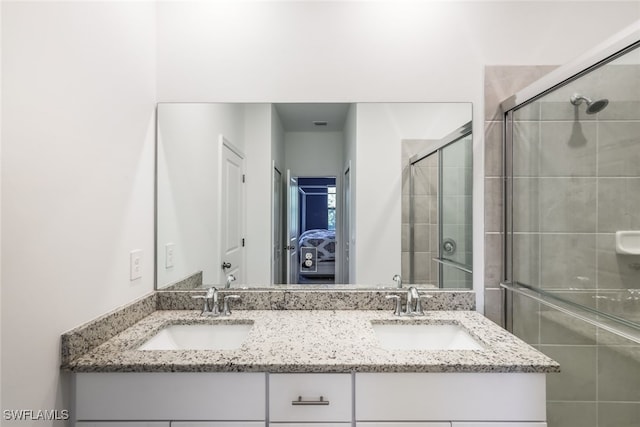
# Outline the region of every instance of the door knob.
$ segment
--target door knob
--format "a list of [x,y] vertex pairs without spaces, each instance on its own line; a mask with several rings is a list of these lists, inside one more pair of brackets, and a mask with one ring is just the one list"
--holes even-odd
[[223,270],[226,269],[231,268],[231,263],[227,262],[223,262],[222,264],[222,268]]

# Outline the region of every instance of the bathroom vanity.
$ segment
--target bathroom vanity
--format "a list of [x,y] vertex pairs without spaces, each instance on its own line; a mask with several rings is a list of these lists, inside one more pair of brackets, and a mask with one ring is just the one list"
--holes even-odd
[[[296,427],[391,427],[541,427],[546,426],[545,393],[545,375],[560,370],[556,363],[474,311],[426,311],[424,316],[398,317],[388,310],[239,310],[227,317],[204,317],[194,310],[157,310],[96,347],[65,364],[62,368],[73,373],[74,391],[72,412],[79,427],[250,427],[267,426]],[[239,331],[219,340],[226,349],[192,349],[207,340],[197,332],[195,341],[182,341],[178,335],[157,345],[175,345],[171,350],[142,350],[149,341],[172,326],[195,326],[219,327],[240,325]]]

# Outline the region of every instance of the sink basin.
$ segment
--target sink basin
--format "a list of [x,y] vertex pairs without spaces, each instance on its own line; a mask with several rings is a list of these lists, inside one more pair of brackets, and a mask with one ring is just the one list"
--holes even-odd
[[171,325],[162,329],[138,348],[138,350],[231,350],[240,348],[253,325],[251,324],[189,324],[187,325]]
[[372,324],[373,328],[382,348],[393,350],[482,350],[484,347],[459,325],[455,324]]

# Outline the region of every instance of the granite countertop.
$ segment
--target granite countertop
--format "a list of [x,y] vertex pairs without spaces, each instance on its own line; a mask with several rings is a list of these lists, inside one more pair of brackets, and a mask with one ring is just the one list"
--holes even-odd
[[[64,370],[76,372],[287,372],[292,373],[323,372],[520,372],[537,373],[558,372],[560,365],[474,311],[427,311],[424,316],[407,318],[394,316],[388,311],[348,310],[331,311],[327,310],[237,310],[229,317],[202,317],[198,311],[186,310],[158,310],[87,353],[62,366]],[[482,350],[388,350],[380,347],[371,323],[458,323],[486,348]],[[236,350],[218,350],[142,351],[136,349],[162,328],[169,325],[191,323],[254,323],[242,347]]]

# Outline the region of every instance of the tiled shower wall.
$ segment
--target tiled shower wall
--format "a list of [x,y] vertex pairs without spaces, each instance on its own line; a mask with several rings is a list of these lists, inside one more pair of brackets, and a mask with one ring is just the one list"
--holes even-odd
[[[521,110],[514,125],[514,135],[519,144],[514,150],[514,229],[514,274],[517,280],[552,291],[578,303],[638,320],[640,313],[632,292],[640,286],[640,275],[635,257],[615,254],[612,233],[618,229],[640,229],[640,104],[632,98],[640,95],[640,67],[625,65],[601,69]],[[547,376],[547,407],[549,427],[623,427],[640,425],[640,348],[637,344],[543,305],[525,296],[514,295],[513,333],[559,362],[563,372]],[[502,276],[501,230],[501,122],[487,119],[486,177],[486,285],[487,315],[502,323],[501,292],[495,288]],[[538,67],[493,67],[486,72],[487,102],[491,103],[492,87],[508,87],[508,80],[520,81],[545,70]],[[582,92],[588,96],[610,98],[611,104],[598,115],[585,115],[585,104],[576,109],[567,101],[573,92]],[[489,119],[500,118],[498,110],[487,110]]]

